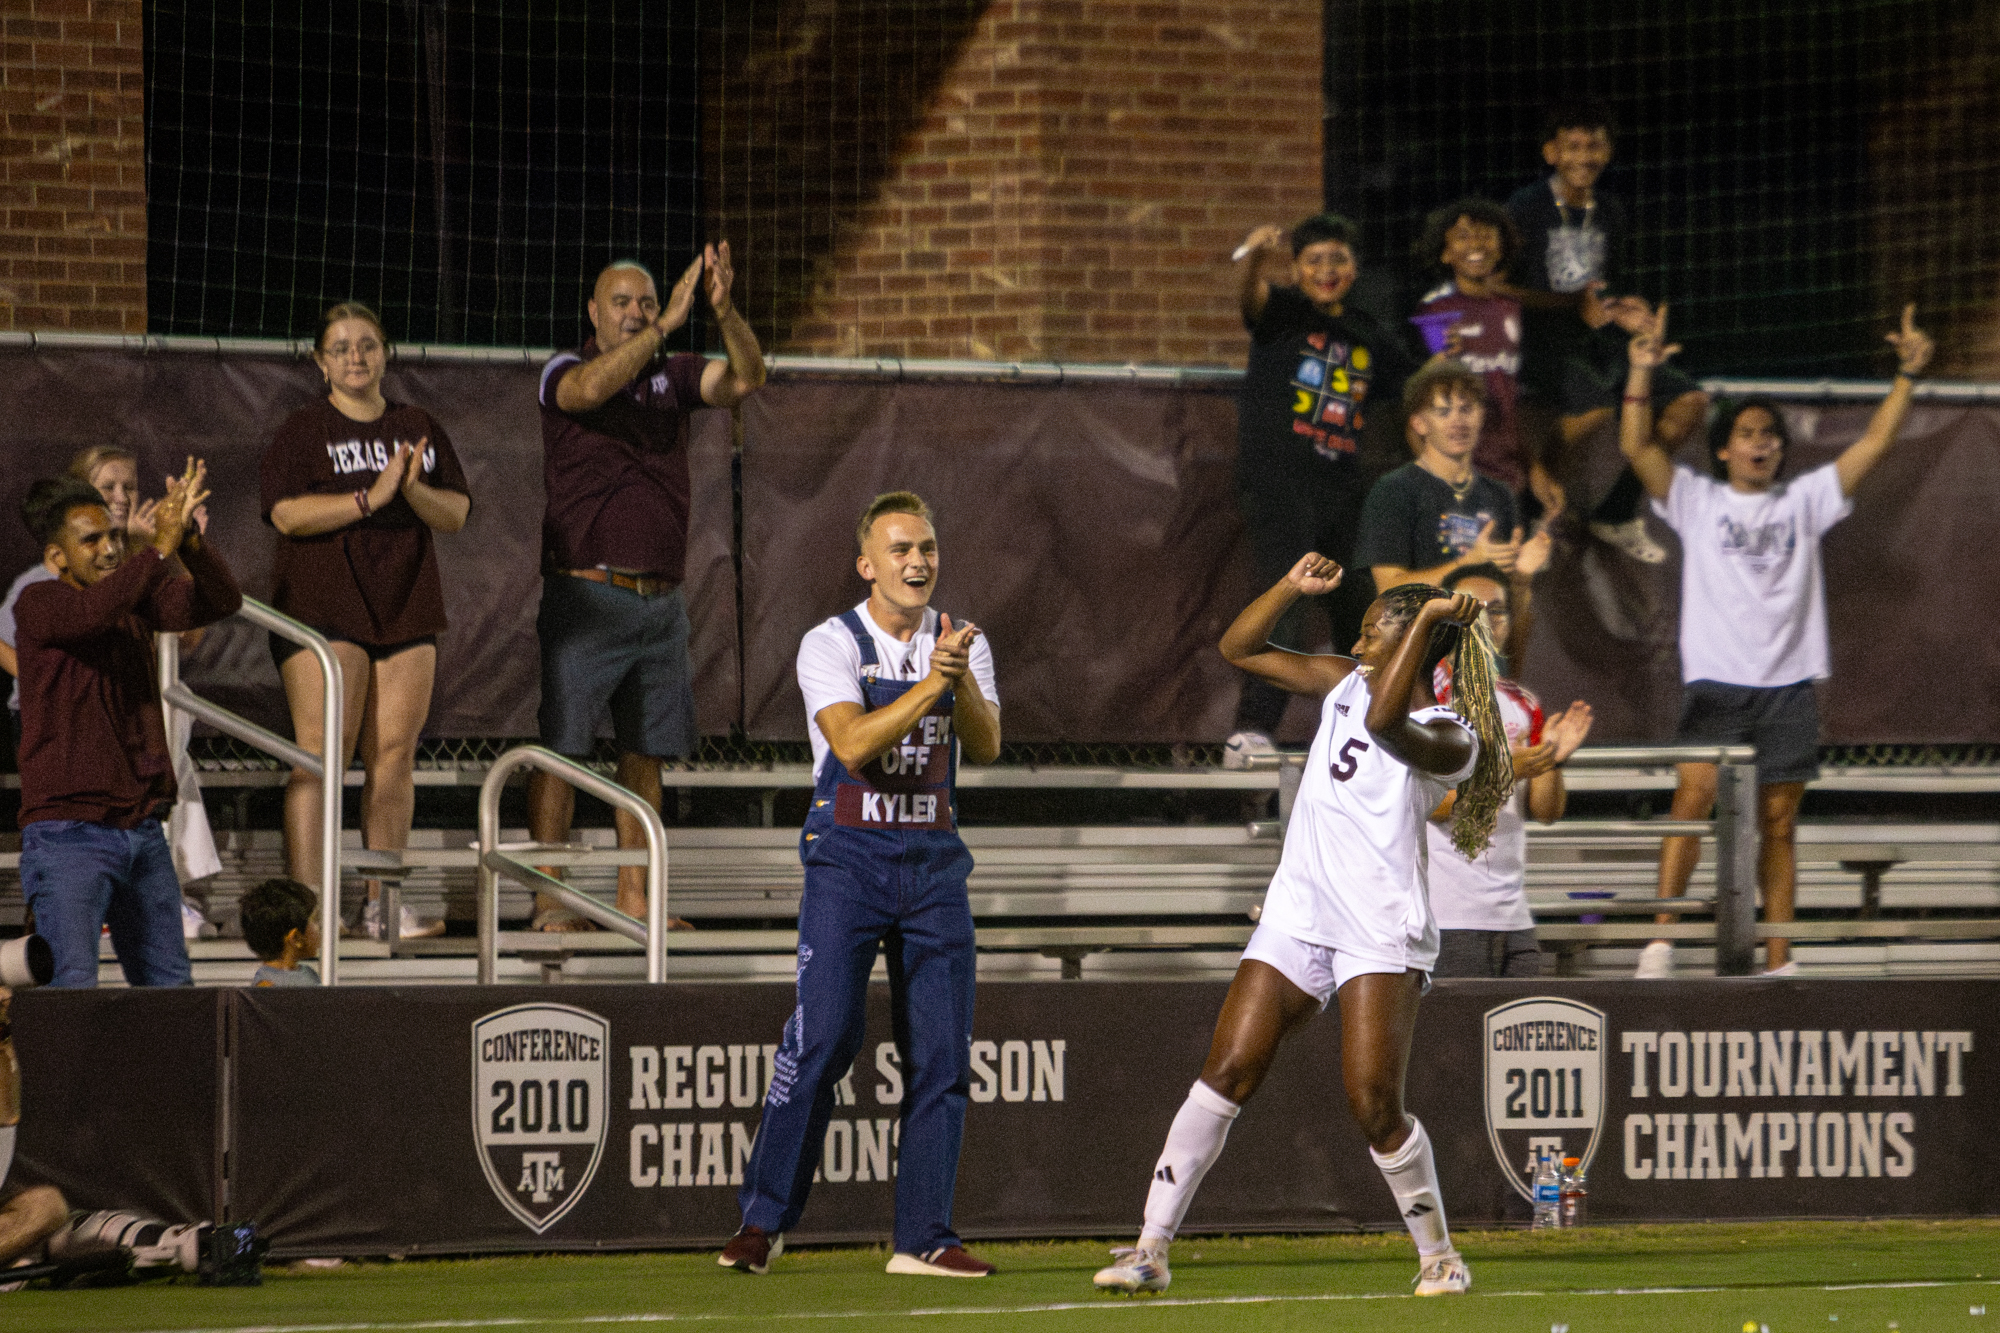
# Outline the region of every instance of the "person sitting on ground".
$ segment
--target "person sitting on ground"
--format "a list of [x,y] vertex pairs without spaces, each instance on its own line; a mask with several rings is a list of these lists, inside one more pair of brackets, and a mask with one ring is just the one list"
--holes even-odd
[[[1861,436],[1833,461],[1794,477],[1780,479],[1790,442],[1784,416],[1774,401],[1752,398],[1720,410],[1710,431],[1711,477],[1675,463],[1655,438],[1651,421],[1651,375],[1680,348],[1666,343],[1667,306],[1662,305],[1631,342],[1621,421],[1620,448],[1644,483],[1656,513],[1680,535],[1683,551],[1679,647],[1684,688],[1676,745],[1754,745],[1758,784],[1759,882],[1768,924],[1794,920],[1797,815],[1807,783],[1818,774],[1819,719],[1814,682],[1831,674],[1820,539],[1851,512],[1857,487],[1894,443],[1912,401],[1915,379],[1930,362],[1934,343],[1914,323],[1914,304],[1905,307],[1900,330],[1886,335],[1899,360],[1895,380]],[[1707,819],[1714,807],[1718,781],[1716,764],[1681,763],[1670,818],[1681,821]],[[1683,896],[1700,852],[1698,836],[1663,838],[1658,887],[1661,899]],[[1644,979],[1672,976],[1672,943],[1659,938],[1642,949],[1636,975]],[[1766,966],[1769,974],[1795,974],[1786,937],[1766,938]]]
[[1547,530],[1523,540],[1513,496],[1504,485],[1475,471],[1472,460],[1484,416],[1484,386],[1480,377],[1456,361],[1436,361],[1412,376],[1402,397],[1409,431],[1418,443],[1418,459],[1384,476],[1370,491],[1362,512],[1354,559],[1371,570],[1376,587],[1391,588],[1407,583],[1437,584],[1456,567],[1492,563],[1511,573],[1526,544],[1537,546],[1536,567],[1546,561]]
[[[20,1072],[12,1038],[11,1015],[12,990],[0,985],[0,1269],[39,1258],[44,1243],[69,1223],[69,1207],[59,1191],[48,1185],[26,1186],[9,1181],[21,1113]],[[9,1289],[0,1272],[0,1292]]]
[[[192,977],[181,922],[182,894],[160,820],[177,794],[154,670],[153,634],[197,628],[234,613],[242,603],[235,579],[194,528],[190,513],[207,497],[205,465],[192,458],[155,512],[155,537],[130,557],[97,491],[70,478],[35,483],[23,505],[23,518],[60,578],[26,587],[15,606],[22,700],[20,873],[25,897],[56,960],[56,986],[91,987],[97,983],[99,933],[108,923],[115,952],[131,985],[188,985]],[[174,575],[168,557],[177,557],[187,577]]]
[[306,960],[319,954],[322,939],[319,916],[320,900],[311,888],[295,880],[277,876],[263,881],[244,894],[239,907],[242,930],[246,943],[261,961],[250,982],[255,987],[317,986],[321,981],[315,968]]
[[[1494,681],[1495,697],[1512,758],[1516,786],[1499,811],[1491,845],[1472,858],[1455,846],[1452,824],[1457,792],[1448,793],[1427,823],[1430,904],[1440,930],[1440,951],[1433,975],[1443,977],[1539,976],[1544,963],[1525,896],[1526,815],[1546,824],[1561,819],[1567,798],[1561,767],[1586,738],[1593,720],[1590,705],[1577,700],[1563,713],[1546,720],[1538,698],[1511,676],[1520,674],[1528,627],[1530,556],[1526,548],[1512,575],[1492,564],[1455,569],[1443,581],[1444,590],[1469,594],[1480,601],[1490,636],[1507,664]],[[1451,703],[1452,681],[1449,660],[1436,667],[1434,691],[1441,705]]]

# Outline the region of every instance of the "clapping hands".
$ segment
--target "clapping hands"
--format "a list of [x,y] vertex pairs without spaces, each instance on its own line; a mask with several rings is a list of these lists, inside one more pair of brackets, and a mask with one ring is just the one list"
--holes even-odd
[[187,528],[210,493],[206,486],[206,462],[189,456],[183,474],[167,481],[167,493],[154,507],[151,516],[152,524],[151,545],[161,556],[171,556],[181,545],[187,534]]
[[980,634],[980,628],[968,621],[954,628],[949,615],[941,615],[937,640],[929,658],[929,671],[955,686],[969,670],[970,653],[973,643]]

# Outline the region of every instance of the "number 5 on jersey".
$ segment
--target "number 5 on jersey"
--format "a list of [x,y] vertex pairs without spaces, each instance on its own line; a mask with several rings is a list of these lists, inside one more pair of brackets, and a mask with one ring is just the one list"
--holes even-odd
[[1359,763],[1358,752],[1370,749],[1369,743],[1358,738],[1350,738],[1341,747],[1329,771],[1334,780],[1344,782],[1349,780],[1357,773]]

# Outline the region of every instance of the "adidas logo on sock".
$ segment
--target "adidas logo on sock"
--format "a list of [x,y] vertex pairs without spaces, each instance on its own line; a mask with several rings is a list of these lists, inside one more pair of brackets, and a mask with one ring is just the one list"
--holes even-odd
[[1419,1201],[1403,1214],[1407,1218],[1419,1218],[1435,1210],[1431,1205]]
[[1171,1165],[1163,1165],[1156,1171],[1154,1179],[1170,1184],[1177,1184]]

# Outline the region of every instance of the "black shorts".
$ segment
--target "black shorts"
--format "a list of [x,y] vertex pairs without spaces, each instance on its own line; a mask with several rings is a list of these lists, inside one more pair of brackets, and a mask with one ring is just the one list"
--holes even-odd
[[1777,687],[1749,687],[1698,679],[1685,685],[1675,744],[1682,745],[1754,745],[1759,785],[1813,781],[1819,774],[1818,752],[1820,727],[1813,681],[1804,681]]
[[[437,638],[434,634],[390,645],[360,644],[323,631],[318,631],[331,642],[349,643],[365,652],[371,662],[380,661],[397,655],[409,649],[428,644],[435,646]],[[282,669],[283,664],[293,656],[307,650],[304,646],[272,632],[269,636],[269,647],[274,665]]]
[[1544,956],[1540,950],[1534,929],[1496,931],[1469,929],[1440,929],[1440,952],[1432,975],[1442,978],[1473,977],[1539,977],[1544,971]]

